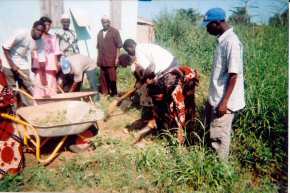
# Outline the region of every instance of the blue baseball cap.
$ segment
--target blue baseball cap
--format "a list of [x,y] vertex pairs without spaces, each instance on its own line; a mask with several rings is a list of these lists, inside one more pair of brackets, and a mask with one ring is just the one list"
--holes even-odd
[[217,21],[221,21],[226,19],[226,15],[224,10],[220,8],[211,8],[213,9],[209,9],[206,13],[203,20],[203,24],[202,24],[205,28],[210,22]]
[[61,69],[63,74],[69,74],[71,70],[71,65],[69,61],[68,62],[67,58],[63,57],[61,57]]

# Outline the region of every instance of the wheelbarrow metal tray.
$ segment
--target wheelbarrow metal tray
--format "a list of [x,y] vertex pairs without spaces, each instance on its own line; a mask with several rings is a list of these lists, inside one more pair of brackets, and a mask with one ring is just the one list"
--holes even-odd
[[53,137],[58,136],[73,135],[78,134],[84,131],[94,124],[95,124],[97,120],[103,119],[104,115],[103,111],[97,108],[95,105],[88,103],[80,101],[61,101],[59,102],[55,102],[43,104],[35,106],[31,106],[19,108],[16,113],[26,121],[30,124],[37,129],[38,135],[42,137]]

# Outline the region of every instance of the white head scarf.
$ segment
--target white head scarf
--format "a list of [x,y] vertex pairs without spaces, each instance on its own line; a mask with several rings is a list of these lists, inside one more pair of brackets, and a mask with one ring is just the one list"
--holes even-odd
[[61,20],[66,19],[70,19],[70,18],[69,14],[65,13],[61,16]]

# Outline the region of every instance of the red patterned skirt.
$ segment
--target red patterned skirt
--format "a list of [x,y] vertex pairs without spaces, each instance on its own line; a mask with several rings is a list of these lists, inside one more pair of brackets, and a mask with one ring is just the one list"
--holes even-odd
[[152,97],[154,104],[154,109],[156,117],[157,122],[162,122],[162,125],[166,124],[168,128],[178,127],[178,137],[181,144],[184,139],[184,135],[183,130],[187,127],[187,123],[194,118],[195,114],[195,88],[197,85],[199,80],[199,76],[196,70],[186,66],[182,66],[168,73],[159,79],[156,83],[152,85],[148,85],[148,94]]
[[[16,174],[22,170],[24,162],[22,148],[22,140],[19,136],[11,121],[5,120],[0,117],[0,179],[7,174]],[[11,106],[15,104],[16,100],[11,89],[7,87],[7,82],[4,74],[0,70],[0,83],[1,87],[0,92],[0,113],[11,113]]]

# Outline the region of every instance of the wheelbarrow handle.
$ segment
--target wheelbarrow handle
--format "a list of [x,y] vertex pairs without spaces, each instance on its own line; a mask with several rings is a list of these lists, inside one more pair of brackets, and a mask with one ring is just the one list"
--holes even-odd
[[1,113],[0,116],[6,119],[12,120],[13,121],[19,124],[21,124],[27,126],[31,126],[31,125],[24,121],[23,121],[12,115],[7,114],[5,113]]
[[34,135],[36,142],[32,140],[31,142],[33,143],[36,149],[36,158],[40,163],[45,164],[45,165],[50,163],[58,154],[58,152],[63,145],[68,136],[64,136],[60,142],[58,144],[53,151],[48,157],[49,158],[43,159],[41,157],[40,147],[41,148],[40,142],[40,138],[36,129],[28,123],[19,119],[16,117],[15,116],[4,113],[1,113],[0,116],[6,119],[8,119],[17,123],[20,124],[24,125],[31,128],[34,132],[35,133]]
[[32,100],[34,100],[33,96],[30,95],[30,94],[23,90],[18,88],[13,88],[13,90],[20,93],[24,95],[28,98]]

